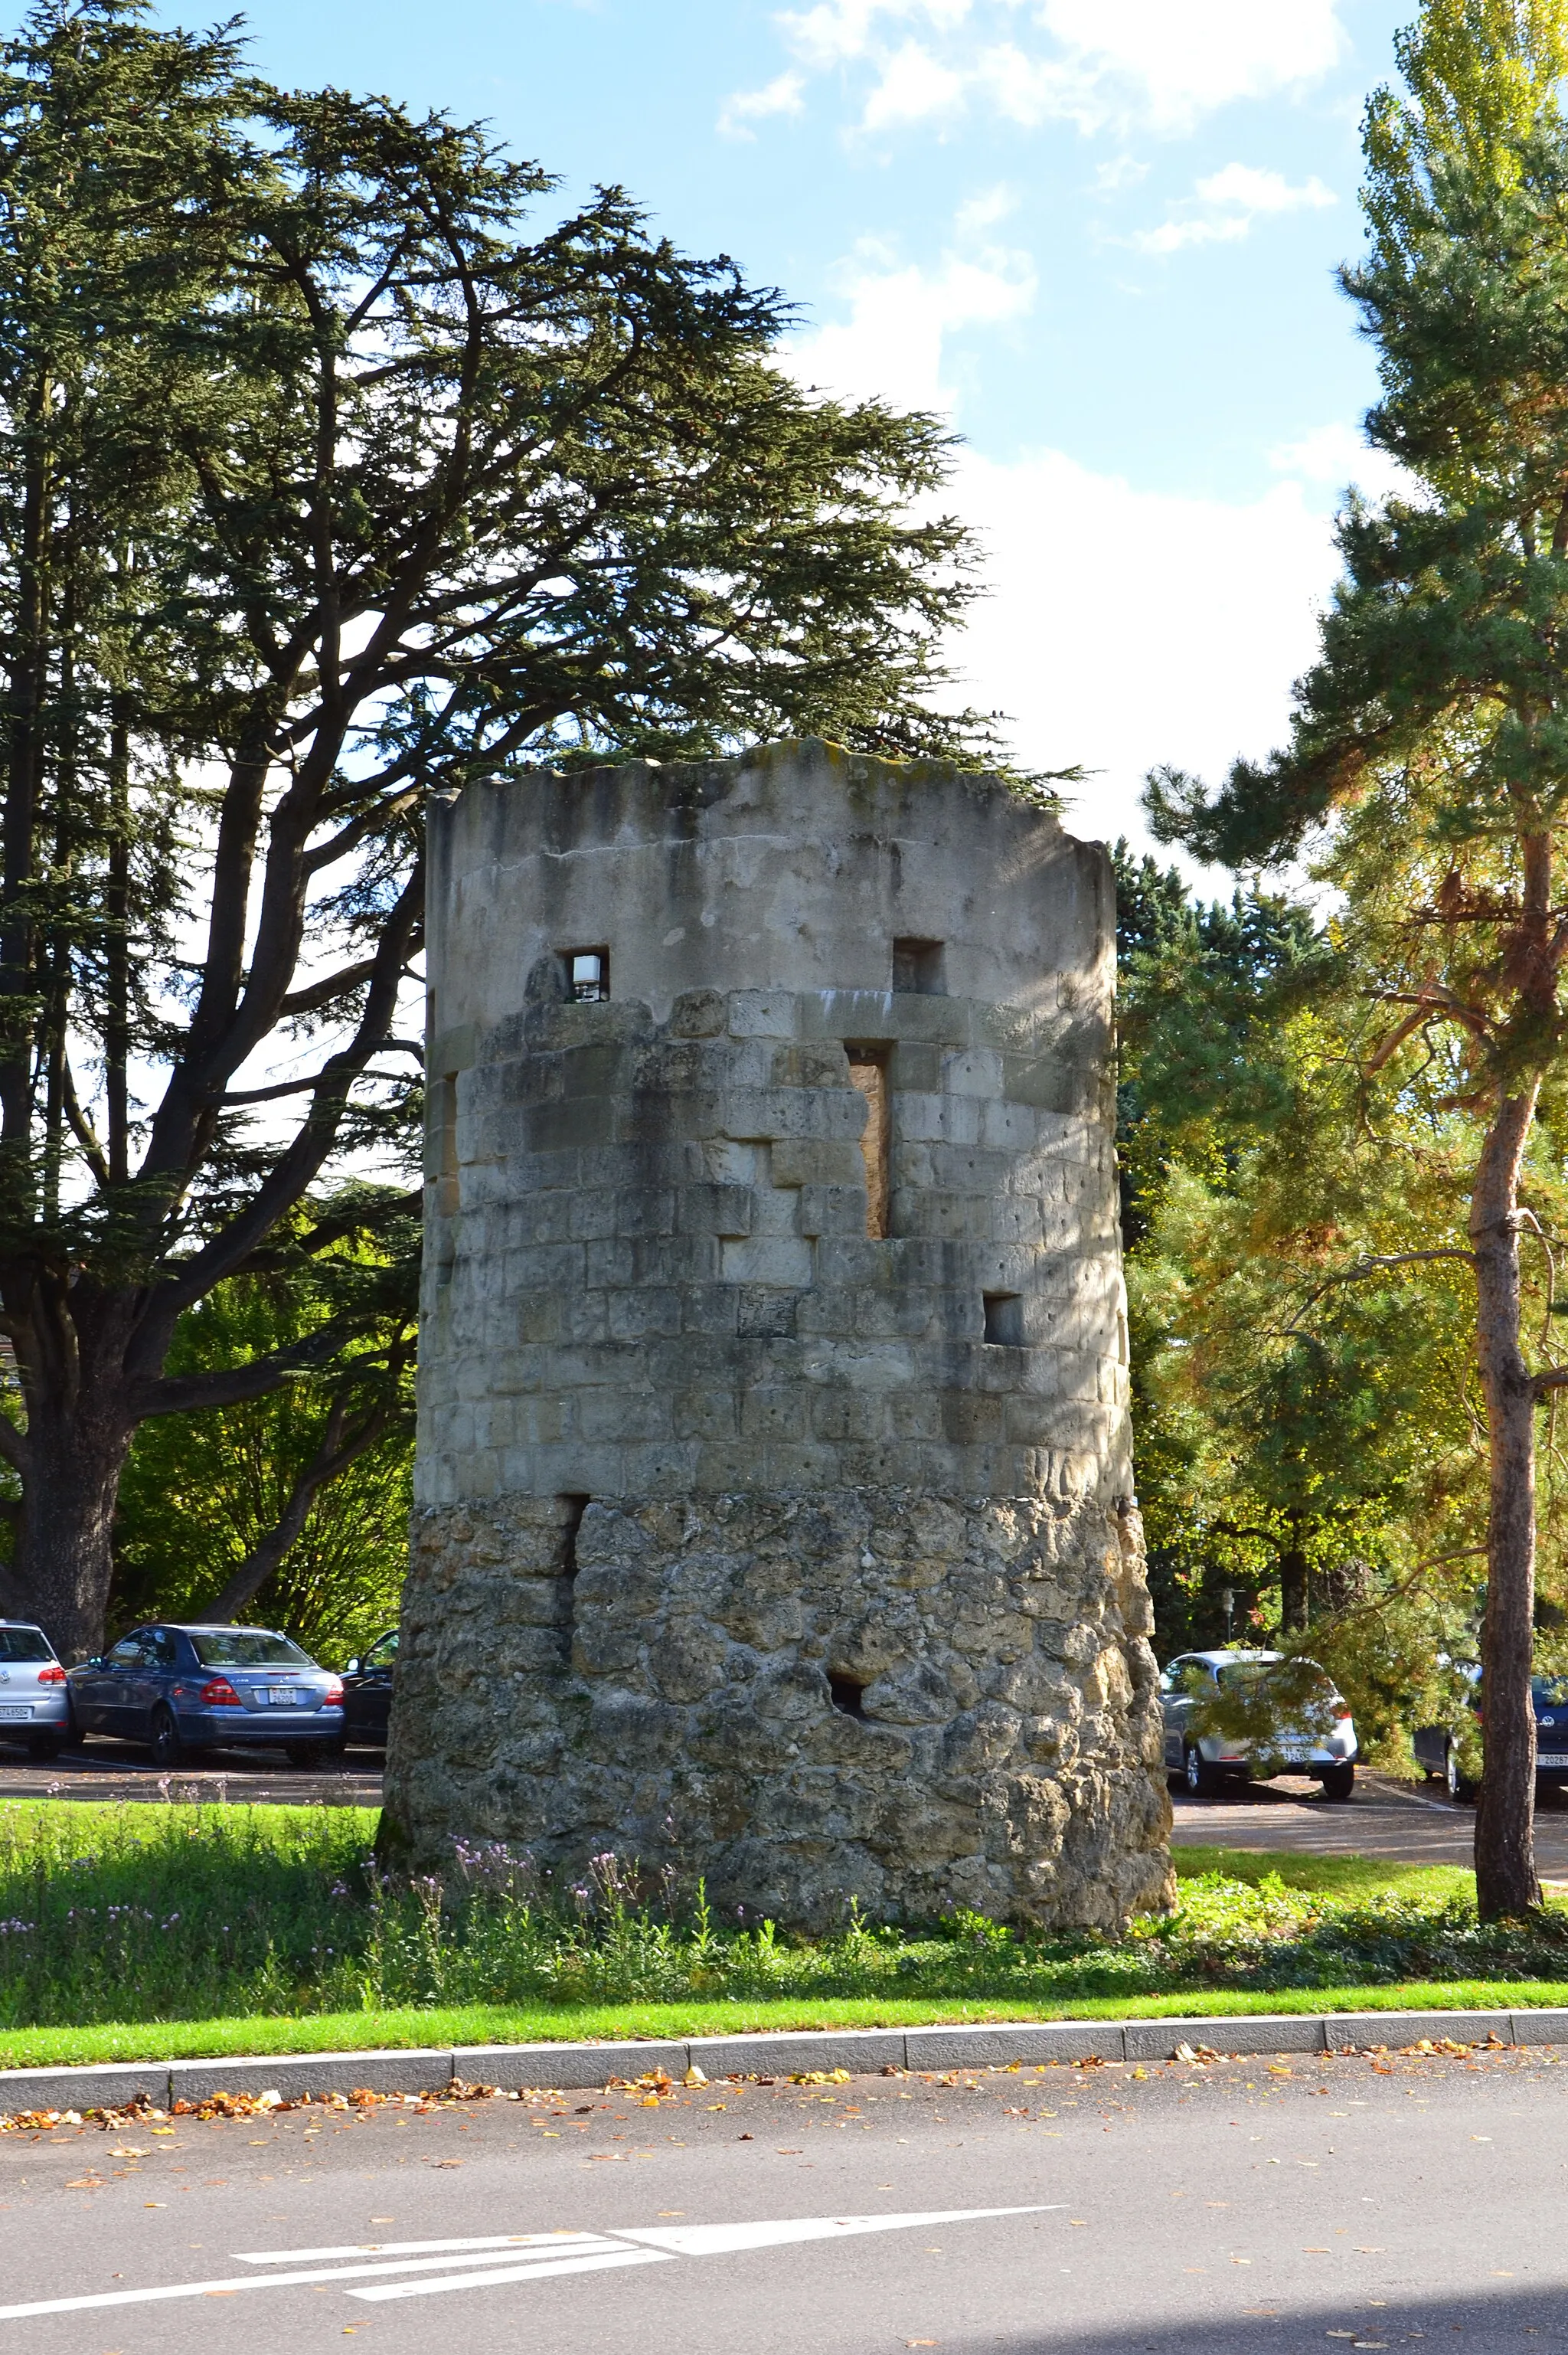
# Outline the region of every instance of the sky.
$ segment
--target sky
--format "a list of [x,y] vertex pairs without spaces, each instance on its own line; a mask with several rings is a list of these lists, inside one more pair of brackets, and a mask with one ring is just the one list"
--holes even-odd
[[[1069,796],[1068,821],[1077,833],[1144,841],[1138,795],[1149,767],[1169,762],[1211,777],[1279,741],[1335,570],[1332,513],[1351,480],[1375,494],[1387,478],[1360,433],[1376,371],[1333,272],[1361,248],[1359,124],[1367,91],[1393,74],[1393,36],[1415,0],[811,0],[789,9],[741,0],[256,0],[247,14],[257,67],[287,85],[334,84],[490,123],[499,140],[561,176],[560,205],[598,182],[623,186],[686,250],[727,253],[799,305],[790,364],[824,389],[942,410],[962,440],[948,503],[980,533],[989,593],[956,649],[969,699],[1007,715],[1006,736],[1021,763],[1092,773]],[[164,5],[166,21],[200,21],[207,10]]]

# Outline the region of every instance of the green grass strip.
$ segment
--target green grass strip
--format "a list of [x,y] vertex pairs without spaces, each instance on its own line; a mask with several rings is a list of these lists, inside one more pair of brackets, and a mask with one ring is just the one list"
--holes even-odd
[[496,2007],[129,2024],[21,2031],[0,2037],[0,2068],[79,2066],[113,2062],[255,2057],[466,2044],[692,2038],[746,2032],[988,2023],[1017,2019],[1224,2019],[1260,2015],[1568,2008],[1568,1982],[1428,1982],[1263,1992],[1219,1991],[1079,2001],[1059,2009],[1001,2003],[885,2002],[868,1998],[805,2004],[790,2001],[662,2004],[523,2010]]

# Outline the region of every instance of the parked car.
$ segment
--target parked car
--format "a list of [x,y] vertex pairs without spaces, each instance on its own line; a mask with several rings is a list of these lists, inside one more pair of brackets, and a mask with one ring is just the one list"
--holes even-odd
[[68,1673],[43,1631],[33,1624],[0,1620],[0,1737],[24,1741],[31,1756],[43,1760],[52,1759],[74,1734]]
[[341,1678],[321,1668],[286,1636],[256,1626],[157,1624],[134,1627],[104,1656],[80,1663],[69,1671],[69,1687],[79,1729],[147,1743],[160,1765],[175,1766],[189,1754],[216,1744],[260,1743],[281,1747],[297,1764],[315,1764],[341,1752],[344,1736],[344,1689]]
[[[1352,1795],[1358,1746],[1351,1710],[1324,1671],[1310,1662],[1268,1651],[1216,1650],[1185,1654],[1169,1663],[1160,1678],[1165,1764],[1195,1796],[1216,1796],[1227,1779],[1296,1769],[1318,1779],[1329,1799],[1347,1802]],[[1214,1730],[1209,1721],[1218,1705],[1227,1700],[1237,1704],[1236,1717],[1277,1718],[1263,1733]]]
[[[1479,1785],[1478,1748],[1475,1734],[1462,1723],[1435,1724],[1415,1729],[1412,1741],[1416,1760],[1429,1776],[1441,1776],[1451,1798],[1459,1801],[1473,1796]],[[1568,1678],[1540,1673],[1531,1678],[1531,1696],[1536,1722],[1536,1789],[1568,1785]],[[1468,1706],[1478,1721],[1480,1714],[1480,1669],[1475,1667],[1462,1672],[1470,1685]]]
[[399,1633],[395,1628],[380,1636],[361,1657],[351,1657],[344,1672],[345,1738],[351,1743],[384,1748],[386,1744]]

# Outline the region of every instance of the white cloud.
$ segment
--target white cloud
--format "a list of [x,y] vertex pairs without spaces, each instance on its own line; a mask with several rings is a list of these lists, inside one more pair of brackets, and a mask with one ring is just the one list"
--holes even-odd
[[735,93],[726,101],[717,122],[721,135],[747,141],[756,137],[749,124],[758,120],[778,115],[799,115],[803,110],[804,78],[798,72],[785,71],[759,90]]
[[1279,173],[1232,163],[1197,184],[1196,194],[1184,209],[1152,231],[1141,232],[1132,240],[1141,251],[1167,254],[1197,244],[1236,240],[1246,236],[1255,217],[1332,206],[1338,199],[1316,176],[1299,186],[1289,185]]
[[[1004,462],[963,451],[943,501],[980,532],[990,589],[956,648],[965,700],[1009,713],[1016,756],[1039,768],[1079,762],[1097,774],[1070,795],[1068,822],[1080,834],[1148,840],[1139,800],[1148,769],[1167,761],[1216,779],[1237,752],[1261,756],[1285,735],[1292,683],[1314,657],[1317,619],[1338,570],[1330,519],[1308,489],[1351,451],[1364,471],[1371,457],[1347,429],[1323,428],[1276,456],[1286,479],[1255,499],[1230,502],[1151,491],[1046,448]],[[905,406],[951,407],[943,339],[955,329],[1001,325],[1028,311],[1036,292],[1026,257],[959,234],[936,270],[900,266],[883,249],[863,248],[842,282],[849,315],[796,346],[789,364],[803,379],[850,398],[879,395]],[[1005,216],[1008,192],[997,188],[972,200],[964,216],[970,236]]]
[[1339,493],[1352,485],[1368,497],[1378,498],[1393,494],[1408,499],[1422,496],[1420,485],[1388,453],[1369,446],[1358,430],[1338,421],[1312,429],[1298,441],[1277,446],[1268,453],[1270,464],[1278,472],[1314,487]]
[[908,40],[885,61],[879,82],[867,100],[862,124],[866,131],[878,131],[957,112],[963,98],[964,85],[961,76],[944,66],[922,45]]
[[1043,768],[1080,762],[1096,775],[1069,793],[1068,825],[1084,835],[1148,840],[1139,798],[1149,769],[1169,762],[1215,781],[1239,752],[1259,757],[1285,738],[1292,685],[1316,654],[1318,617],[1338,570],[1328,518],[1313,512],[1296,483],[1282,483],[1257,499],[1236,503],[1169,496],[1083,466],[1061,452],[1044,449],[1006,464],[965,453],[948,502],[982,535],[991,594],[976,611],[959,649],[967,695],[980,707],[1007,711],[1017,757]]
[[1181,132],[1220,106],[1308,86],[1331,69],[1346,49],[1338,0],[1039,0],[1033,7],[1024,0],[822,0],[804,11],[783,11],[777,20],[797,59],[809,73],[857,69],[869,82],[860,128],[878,133],[954,114],[971,103],[1026,125],[1054,118],[1075,122],[1086,133],[1138,123],[1163,132]]
[[943,339],[957,329],[998,325],[1029,314],[1038,290],[1033,263],[1027,253],[998,244],[985,236],[1013,207],[1006,188],[992,188],[969,200],[957,216],[953,243],[934,268],[900,264],[885,246],[863,240],[840,275],[839,291],[848,305],[848,319],[827,325],[792,345],[786,362],[800,380],[853,399],[881,397],[906,408],[949,409],[957,400],[943,377]]

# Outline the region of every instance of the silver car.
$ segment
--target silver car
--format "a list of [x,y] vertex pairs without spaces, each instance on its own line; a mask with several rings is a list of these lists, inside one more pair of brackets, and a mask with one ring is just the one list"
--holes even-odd
[[[1165,1764],[1194,1796],[1214,1796],[1227,1778],[1298,1771],[1318,1779],[1330,1800],[1348,1801],[1352,1794],[1358,1747],[1351,1712],[1324,1671],[1309,1661],[1270,1651],[1216,1650],[1188,1653],[1171,1661],[1160,1678]],[[1245,1731],[1249,1717],[1258,1730]]]
[[72,1737],[74,1729],[67,1672],[44,1632],[33,1624],[0,1620],[0,1738],[24,1742],[33,1758],[52,1759]]

